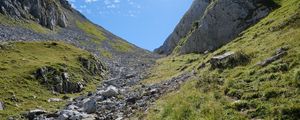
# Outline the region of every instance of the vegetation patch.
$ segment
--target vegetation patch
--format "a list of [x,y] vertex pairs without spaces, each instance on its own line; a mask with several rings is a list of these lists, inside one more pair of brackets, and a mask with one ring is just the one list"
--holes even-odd
[[179,75],[183,72],[191,70],[193,67],[193,66],[197,65],[199,58],[199,57],[203,55],[191,54],[189,55],[175,56],[171,56],[157,60],[155,65],[151,68],[148,76],[147,79],[143,80],[142,82],[147,84],[156,83],[166,80],[168,80]]
[[112,48],[118,52],[132,52],[134,49],[134,47],[130,44],[122,40],[112,40],[114,41],[109,41],[109,43],[112,47]]
[[79,28],[86,33],[90,35],[91,35],[92,39],[91,37],[91,41],[97,44],[99,44],[103,41],[107,39],[104,33],[102,32],[104,31],[95,25],[89,22],[76,21],[76,24],[78,28]]
[[[205,119],[203,120],[222,119],[282,119],[295,120],[299,119],[299,111],[300,99],[299,85],[300,49],[300,24],[299,20],[300,14],[300,0],[276,0],[275,2],[280,4],[281,7],[275,10],[258,23],[247,30],[238,38],[232,42],[211,53],[204,55],[198,55],[198,59],[188,66],[187,71],[196,70],[196,74],[198,78],[186,84],[178,91],[172,93],[162,98],[154,105],[146,116],[147,119],[170,120],[181,120],[186,119],[193,120]],[[210,69],[207,65],[214,56],[224,52],[225,51],[243,51],[241,54],[223,63],[223,69]],[[153,70],[160,71],[150,77],[159,79],[160,76],[169,76],[162,68],[173,61],[180,58],[183,61],[188,61],[188,59],[182,56],[171,56],[158,61],[158,63],[162,62],[160,65],[154,66]],[[274,61],[266,66],[259,66],[256,64],[274,55],[275,50],[287,46],[289,48],[286,55]],[[164,70],[177,75],[179,66],[185,66],[186,62],[177,62],[175,67],[170,67]],[[239,63],[239,58],[250,58],[252,60],[245,60],[246,62]]]
[[32,21],[28,21],[20,20],[13,19],[3,15],[0,12],[0,25],[3,25],[15,27],[20,27],[31,30],[34,32],[39,33],[45,34],[53,32],[54,31],[48,30],[50,29],[45,28],[39,24]]
[[[17,42],[15,43],[2,43],[0,50],[0,64],[1,68],[0,73],[0,101],[4,102],[5,106],[4,110],[0,111],[0,118],[6,118],[9,116],[19,116],[23,112],[34,109],[44,109],[48,111],[54,111],[62,107],[67,101],[48,103],[48,98],[63,98],[64,96],[73,97],[86,92],[95,90],[97,85],[103,77],[93,74],[94,67],[85,65],[78,58],[84,58],[93,61],[91,54],[86,51],[82,50],[70,45],[59,42]],[[85,84],[84,90],[80,93],[72,94],[57,94],[52,92],[46,84],[41,84],[41,81],[37,79],[34,73],[39,69],[46,66],[53,68],[53,74],[44,74],[48,81],[46,81],[52,83],[54,82],[51,76],[56,75],[60,76],[64,72],[68,73],[69,81],[74,83],[81,82]]]

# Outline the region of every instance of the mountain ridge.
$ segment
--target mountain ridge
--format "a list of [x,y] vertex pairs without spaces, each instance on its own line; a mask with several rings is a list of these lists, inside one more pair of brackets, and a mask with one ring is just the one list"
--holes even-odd
[[195,0],[190,9],[179,23],[173,32],[161,47],[156,49],[155,52],[157,53],[169,55],[173,53],[185,54],[188,53],[203,53],[206,51],[212,51],[229,42],[238,36],[239,34],[250,26],[256,23],[261,19],[268,15],[272,10],[278,7],[274,2],[261,0],[232,1],[214,0],[216,1],[206,0]]
[[[300,0],[195,0],[193,4],[163,46],[154,52],[167,55],[163,57],[140,48],[107,31],[102,27],[91,22],[79,13],[64,8],[57,10],[53,17],[63,12],[67,19],[67,26],[61,26],[56,22],[51,23],[51,20],[57,21],[58,19],[49,18],[51,25],[47,22],[41,22],[35,19],[46,19],[42,17],[32,16],[30,12],[25,15],[30,17],[15,18],[7,14],[0,14],[0,57],[0,74],[0,96],[6,96],[0,99],[0,118],[15,119],[36,119],[40,120],[69,119],[98,119],[102,120],[119,119],[175,120],[224,119],[239,119],[243,120],[252,119],[280,119],[295,120],[299,119],[300,107],[299,101],[300,71],[300,33]],[[13,4],[12,11],[27,10],[15,6],[26,6],[28,0],[3,0],[20,3]],[[65,0],[38,0],[44,2],[67,4]],[[47,5],[42,6],[42,15],[52,13],[47,10]],[[0,7],[8,11],[9,7]]]

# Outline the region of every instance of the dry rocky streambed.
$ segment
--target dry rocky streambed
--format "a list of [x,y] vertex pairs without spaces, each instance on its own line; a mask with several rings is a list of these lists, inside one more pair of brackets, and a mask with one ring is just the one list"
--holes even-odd
[[160,97],[166,93],[173,91],[179,88],[181,84],[188,80],[189,78],[193,76],[193,72],[187,72],[163,82],[149,85],[145,85],[141,84],[141,80],[142,80],[147,76],[146,73],[145,68],[150,67],[150,65],[146,65],[139,67],[132,68],[130,67],[123,67],[116,65],[114,65],[110,79],[103,81],[98,87],[96,92],[86,95],[80,96],[72,100],[61,110],[54,113],[50,113],[42,110],[32,110],[26,115],[28,119],[33,120],[82,120],[121,120],[130,118],[133,115],[138,112],[146,112],[152,102],[153,103]]

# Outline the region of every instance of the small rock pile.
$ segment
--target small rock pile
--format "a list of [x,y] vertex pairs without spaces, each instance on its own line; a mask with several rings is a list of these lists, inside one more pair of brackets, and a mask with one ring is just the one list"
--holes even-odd
[[71,82],[70,79],[69,74],[66,72],[61,72],[55,68],[54,67],[46,66],[47,67],[42,67],[37,70],[35,74],[35,78],[39,80],[42,84],[44,84],[48,86],[56,92],[61,93],[76,93],[82,91],[84,87],[82,83],[80,82]]
[[109,82],[103,82],[94,93],[82,96],[76,98],[71,102],[62,110],[55,113],[47,113],[35,115],[35,116],[32,120],[82,120],[80,119],[87,120],[91,119],[104,120],[120,120],[124,119],[129,118],[138,111],[146,111],[148,107],[160,97],[166,93],[173,91],[179,88],[181,84],[194,75],[191,73],[184,73],[180,75],[169,80],[163,81],[163,82],[150,85],[143,85],[138,83],[140,82],[135,82],[135,85],[132,85],[132,81],[139,81],[136,79],[140,79],[140,76],[135,76],[131,74],[134,71],[124,70],[127,68],[119,68],[119,73],[116,77],[109,80]]

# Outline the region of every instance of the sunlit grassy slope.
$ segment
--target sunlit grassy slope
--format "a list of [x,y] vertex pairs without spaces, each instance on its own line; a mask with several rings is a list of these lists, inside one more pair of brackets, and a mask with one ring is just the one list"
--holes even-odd
[[[102,28],[98,27],[95,25],[89,22],[85,21],[76,21],[76,26],[88,35],[90,35],[90,42],[92,42],[92,43],[100,46],[104,44],[103,43],[105,40],[111,48],[116,52],[130,52],[134,50],[134,47],[130,44],[120,39],[109,39],[105,36],[107,36]],[[108,51],[102,48],[99,49],[99,50],[101,54],[105,57],[111,58],[113,53],[111,52],[113,51]],[[81,44],[85,44],[87,43],[83,43]],[[107,47],[109,46],[104,46]]]
[[[216,51],[205,55],[186,55],[186,58],[197,57],[199,58],[195,61],[191,63],[179,62],[172,60],[178,58],[185,58],[181,56],[174,56],[158,61],[158,65],[154,69],[151,77],[146,80],[151,83],[154,79],[159,80],[163,80],[171,77],[177,73],[178,66],[184,66],[189,65],[190,70],[195,69],[198,76],[187,83],[178,91],[170,94],[160,99],[144,118],[151,120],[215,120],[231,119],[233,120],[240,119],[285,119],[296,120],[300,118],[300,26],[300,0],[276,0],[282,6],[275,10],[268,16],[257,24],[245,31],[240,37]],[[244,65],[231,68],[221,69],[212,69],[208,63],[205,68],[198,68],[203,63],[207,63],[211,57],[229,51],[242,52],[250,57],[250,62]],[[257,63],[266,59],[272,56],[278,48],[288,48],[288,54],[282,58],[264,67],[257,66]],[[169,62],[173,67],[168,67]],[[168,74],[169,70],[172,74]]]
[[82,72],[83,68],[78,60],[79,57],[89,58],[91,54],[86,51],[82,50],[70,45],[60,42],[19,42],[15,43],[3,44],[0,48],[0,101],[5,102],[5,110],[0,111],[0,120],[4,119],[9,116],[14,115],[20,115],[20,113],[33,109],[39,108],[51,111],[59,108],[64,106],[67,101],[60,102],[54,103],[49,103],[46,101],[50,98],[61,98],[64,96],[68,96],[70,97],[79,95],[81,93],[75,94],[60,94],[56,95],[52,93],[52,91],[48,90],[46,86],[41,85],[39,81],[35,79],[33,75],[36,70],[41,67],[46,66],[51,66],[57,68],[66,67],[68,72],[72,78],[71,80],[76,81],[82,80],[83,76],[89,76],[90,81],[88,85],[83,93],[87,91],[94,91],[101,78],[97,77],[90,76]]
[[36,23],[32,21],[28,21],[16,20],[8,17],[1,14],[0,15],[0,25],[11,26],[15,27],[19,27],[31,30],[35,32],[45,34],[55,32],[50,30],[46,28],[45,28],[37,23]]

